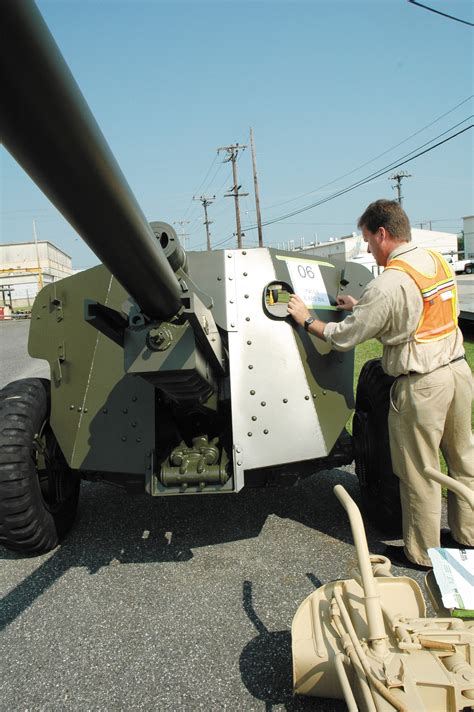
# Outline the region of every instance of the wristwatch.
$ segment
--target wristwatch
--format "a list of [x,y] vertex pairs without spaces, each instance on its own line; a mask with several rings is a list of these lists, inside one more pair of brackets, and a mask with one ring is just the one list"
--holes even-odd
[[308,317],[304,322],[304,328],[307,332],[309,328],[309,326],[316,320],[312,317]]

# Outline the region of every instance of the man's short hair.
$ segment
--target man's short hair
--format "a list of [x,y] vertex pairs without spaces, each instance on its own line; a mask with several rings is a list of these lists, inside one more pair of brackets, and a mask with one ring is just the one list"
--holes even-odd
[[408,217],[397,201],[392,201],[384,199],[379,199],[368,206],[358,221],[358,228],[364,227],[372,233],[375,233],[380,227],[384,227],[391,235],[395,240],[411,242],[411,232],[410,223]]

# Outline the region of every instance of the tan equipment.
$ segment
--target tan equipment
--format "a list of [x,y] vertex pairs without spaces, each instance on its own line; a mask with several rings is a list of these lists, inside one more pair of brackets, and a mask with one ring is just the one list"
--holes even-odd
[[[423,594],[418,584],[409,577],[393,577],[390,560],[383,556],[369,554],[363,522],[358,507],[340,484],[333,489],[348,514],[358,559],[358,568],[351,573],[353,578],[329,583],[316,590],[300,606],[292,623],[293,680],[295,693],[326,698],[344,699],[350,711],[384,712],[394,710],[404,711],[449,712],[474,708],[474,623],[450,617],[427,618]],[[466,488],[432,469],[427,467],[426,474],[473,503],[474,495]],[[443,611],[438,597],[431,584],[430,595],[437,611]]]

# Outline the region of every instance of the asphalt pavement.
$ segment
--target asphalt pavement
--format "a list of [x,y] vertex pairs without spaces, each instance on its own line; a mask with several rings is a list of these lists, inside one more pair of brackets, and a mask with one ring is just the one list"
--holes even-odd
[[[317,710],[331,712],[347,709],[342,702],[292,696],[291,622],[298,606],[319,584],[347,576],[355,555],[347,519],[331,488],[340,482],[357,501],[359,488],[351,467],[317,473],[292,487],[242,490],[238,495],[160,498],[127,495],[120,490],[103,484],[83,483],[77,525],[59,548],[39,558],[22,557],[0,548],[0,711],[117,710]],[[26,355],[27,322],[0,323],[1,384],[26,375],[46,375]],[[384,548],[376,531],[367,526],[369,547],[374,554]],[[410,573],[422,584],[423,573]]]
[[37,377],[44,377],[49,378],[49,364],[43,360],[29,358],[27,351],[27,343],[30,320],[25,318],[24,320],[18,320],[0,321],[0,388],[12,381],[20,378]]

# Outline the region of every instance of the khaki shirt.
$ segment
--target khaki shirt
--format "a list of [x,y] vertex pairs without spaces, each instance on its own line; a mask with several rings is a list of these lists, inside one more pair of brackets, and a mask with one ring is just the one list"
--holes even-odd
[[[421,294],[414,280],[408,274],[395,270],[386,270],[367,285],[360,300],[349,316],[339,323],[329,322],[324,329],[324,337],[333,350],[346,351],[371,338],[377,338],[383,345],[382,367],[387,374],[395,377],[410,372],[427,373],[447,364],[452,360],[464,354],[463,337],[459,329],[443,339],[426,343],[416,342],[413,337],[422,315],[423,305]],[[425,249],[414,246],[410,243],[404,242],[390,254],[388,261],[400,256],[416,269],[425,273],[434,275],[436,270],[433,258]]]

